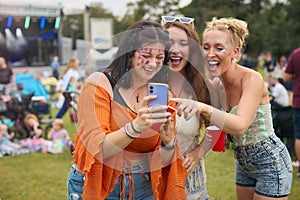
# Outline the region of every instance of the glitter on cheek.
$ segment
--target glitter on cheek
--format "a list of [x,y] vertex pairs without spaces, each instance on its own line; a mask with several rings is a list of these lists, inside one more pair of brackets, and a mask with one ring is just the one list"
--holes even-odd
[[148,59],[146,59],[145,62],[145,64],[149,64],[150,60]]
[[138,62],[139,60],[142,65],[145,61],[143,57],[141,56],[140,56],[137,58]]
[[162,61],[157,61],[156,64],[158,66],[160,66],[162,63]]

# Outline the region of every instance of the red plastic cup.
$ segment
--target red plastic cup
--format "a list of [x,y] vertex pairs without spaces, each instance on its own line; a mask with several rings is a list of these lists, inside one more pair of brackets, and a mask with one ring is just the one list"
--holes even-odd
[[224,152],[225,150],[226,143],[225,142],[225,135],[226,135],[224,131],[220,130],[218,127],[214,126],[211,126],[207,127],[207,130],[212,137],[212,150],[216,152]]

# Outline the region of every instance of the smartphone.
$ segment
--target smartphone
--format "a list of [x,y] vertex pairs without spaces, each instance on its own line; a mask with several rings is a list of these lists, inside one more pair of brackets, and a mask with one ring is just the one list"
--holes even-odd
[[167,105],[168,103],[168,88],[169,88],[168,84],[162,83],[149,83],[148,86],[148,95],[156,95],[157,97],[157,98],[152,100],[148,102],[148,106],[150,107],[152,106],[163,105]]

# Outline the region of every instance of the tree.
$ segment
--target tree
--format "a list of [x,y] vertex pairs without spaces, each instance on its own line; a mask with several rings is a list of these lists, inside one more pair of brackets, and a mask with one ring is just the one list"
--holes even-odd
[[179,4],[180,0],[140,0],[135,3],[137,4],[130,4],[131,8],[135,8],[132,10],[132,15],[135,22],[136,22],[142,19],[146,20],[159,21],[160,21],[160,16],[167,14],[175,15],[178,14]]
[[195,24],[197,31],[201,34],[203,31],[205,26],[205,22],[210,20],[215,16],[219,18],[224,17],[234,17],[246,21],[248,24],[250,34],[247,40],[246,52],[251,55],[255,56],[262,52],[269,50],[278,57],[288,52],[296,46],[299,46],[300,42],[299,34],[300,30],[300,23],[299,19],[300,13],[300,4],[299,0],[290,0],[285,3],[278,0],[251,0],[247,1],[241,0],[232,0],[228,1],[218,0],[211,1],[201,0],[193,0],[190,5],[178,10],[186,16],[195,17]]
[[299,38],[300,30],[300,23],[299,19],[300,13],[300,1],[298,0],[289,0],[287,6],[287,16],[285,24],[286,24],[286,29],[288,33],[287,36],[288,38],[286,42],[287,42],[287,48],[289,51],[285,54],[288,55],[294,50],[294,49],[299,47],[300,45],[300,36]]
[[[183,8],[179,8],[179,4],[181,0],[138,0],[136,3],[127,3],[127,12],[122,18],[118,18],[106,10],[100,5],[92,7],[91,12],[91,17],[108,18],[112,18],[114,22],[114,32],[119,33],[123,32],[132,24],[142,19],[151,20],[159,22],[162,15],[183,15],[195,18],[195,27],[199,34],[200,39],[205,26],[206,21],[210,21],[214,17],[234,17],[243,20],[247,22],[250,34],[247,40],[247,44],[245,52],[251,56],[257,56],[260,52],[270,51],[278,57],[282,55],[288,55],[294,49],[300,45],[300,23],[299,19],[300,13],[300,0],[288,0],[284,3],[279,0],[226,0],[215,0],[211,1],[205,0],[194,0],[188,5]],[[64,19],[64,35],[70,36],[70,19]],[[78,20],[79,27],[82,27],[82,16],[69,16]],[[78,38],[83,38],[83,29],[78,30]]]

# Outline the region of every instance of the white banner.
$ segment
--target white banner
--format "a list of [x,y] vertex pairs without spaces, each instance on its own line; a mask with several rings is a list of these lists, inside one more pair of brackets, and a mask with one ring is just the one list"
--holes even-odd
[[106,49],[110,49],[113,45],[112,37],[113,33],[113,20],[108,18],[91,18],[90,21],[91,34],[91,38],[92,48],[97,49],[105,50]]

